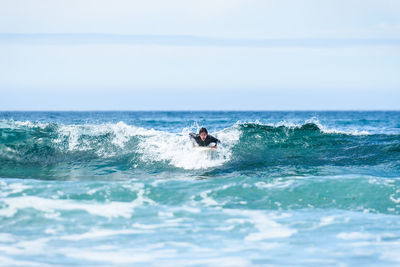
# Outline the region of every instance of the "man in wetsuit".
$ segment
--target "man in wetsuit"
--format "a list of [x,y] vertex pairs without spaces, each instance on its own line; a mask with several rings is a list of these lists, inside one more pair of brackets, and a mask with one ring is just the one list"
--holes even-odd
[[206,128],[202,128],[199,130],[199,134],[195,135],[197,134],[191,133],[189,134],[191,138],[195,140],[198,145],[204,147],[208,146],[211,143],[215,143],[215,145],[210,147],[215,148],[216,148],[217,143],[220,143],[220,141],[216,138],[210,135],[208,135],[208,132]]

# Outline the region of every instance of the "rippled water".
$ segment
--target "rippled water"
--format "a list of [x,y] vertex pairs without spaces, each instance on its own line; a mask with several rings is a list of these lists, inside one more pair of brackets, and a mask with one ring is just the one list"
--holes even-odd
[[[11,266],[82,265],[126,266],[139,265],[208,265],[245,266],[250,265],[331,266],[391,266],[400,264],[400,112],[0,112],[0,265]],[[194,147],[187,135],[203,126],[222,142],[216,151],[198,151]]]

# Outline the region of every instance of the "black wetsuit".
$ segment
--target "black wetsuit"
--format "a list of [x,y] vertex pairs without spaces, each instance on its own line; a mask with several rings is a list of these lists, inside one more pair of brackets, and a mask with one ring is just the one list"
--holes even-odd
[[203,141],[200,136],[199,134],[189,133],[191,134],[189,134],[192,139],[194,139],[199,146],[207,146],[211,143],[215,143],[216,144],[221,142],[216,138],[210,135],[207,135],[206,139]]

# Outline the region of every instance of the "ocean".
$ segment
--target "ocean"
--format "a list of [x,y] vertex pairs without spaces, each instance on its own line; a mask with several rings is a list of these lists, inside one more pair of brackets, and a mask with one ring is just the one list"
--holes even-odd
[[[87,112],[0,112],[0,266],[310,266],[400,266],[400,112],[394,111],[253,111]],[[205,126],[211,135],[221,140],[216,151],[201,151],[194,149],[188,134],[196,131]]]

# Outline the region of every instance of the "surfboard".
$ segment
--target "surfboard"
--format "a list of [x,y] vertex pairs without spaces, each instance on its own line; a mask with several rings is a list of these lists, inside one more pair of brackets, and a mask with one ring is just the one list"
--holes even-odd
[[195,150],[204,151],[216,151],[216,148],[208,147],[197,146],[193,148],[197,149]]

